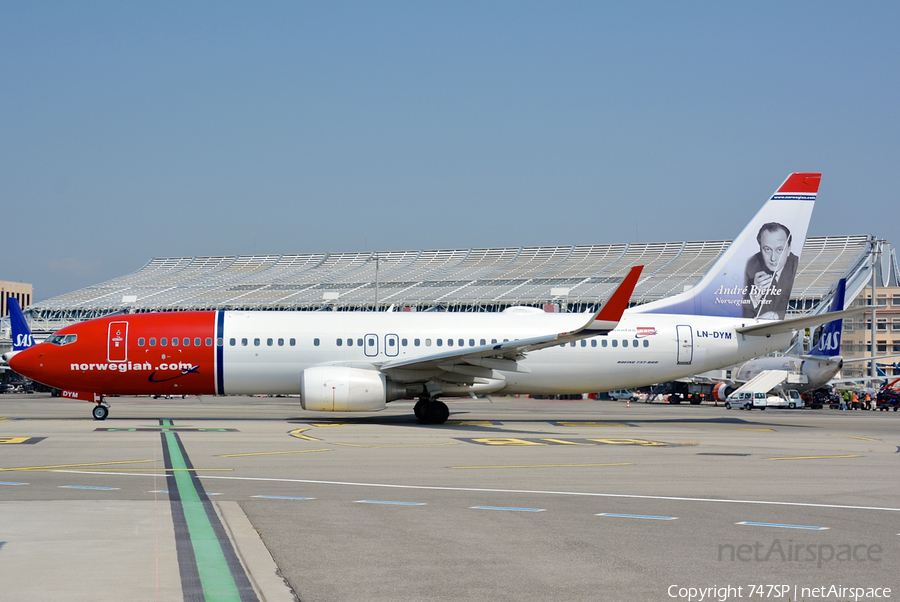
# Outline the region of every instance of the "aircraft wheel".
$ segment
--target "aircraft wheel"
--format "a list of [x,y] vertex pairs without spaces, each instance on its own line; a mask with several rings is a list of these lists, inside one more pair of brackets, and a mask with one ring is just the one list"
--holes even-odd
[[92,414],[95,420],[106,420],[109,411],[107,407],[101,405],[97,405],[92,411]]
[[429,424],[444,424],[449,416],[449,409],[446,404],[440,401],[433,401],[428,403],[424,410],[425,422]]
[[430,401],[423,399],[419,399],[414,406],[414,413],[417,419],[425,423],[425,410]]

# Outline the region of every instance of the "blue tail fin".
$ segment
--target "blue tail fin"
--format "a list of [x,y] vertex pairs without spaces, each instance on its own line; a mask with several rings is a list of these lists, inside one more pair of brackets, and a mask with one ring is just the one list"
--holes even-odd
[[[814,356],[830,357],[837,356],[840,352],[840,347],[842,328],[842,319],[838,319],[824,324],[819,340],[815,346],[810,350],[809,355]],[[831,311],[840,311],[844,309],[846,279],[840,279],[832,302]]]
[[771,319],[783,319],[786,314],[800,255],[802,251],[821,176],[817,173],[792,173],[697,284],[691,290],[638,307],[631,311],[638,313],[660,313]]
[[14,297],[7,298],[10,315],[11,336],[13,343],[13,351],[18,352],[33,346],[34,342],[31,331],[25,319],[24,315],[18,302]]

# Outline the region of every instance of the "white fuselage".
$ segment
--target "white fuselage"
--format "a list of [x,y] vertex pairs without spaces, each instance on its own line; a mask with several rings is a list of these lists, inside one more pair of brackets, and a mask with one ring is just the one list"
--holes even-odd
[[[373,368],[391,360],[416,358],[496,342],[534,337],[576,329],[584,323],[585,315],[520,312],[487,313],[255,312],[228,312],[224,316],[223,389],[224,394],[290,394],[298,392],[302,371],[310,367],[331,364]],[[738,363],[790,345],[791,333],[769,336],[742,336],[734,328],[757,323],[753,320],[685,315],[645,314],[627,311],[613,332],[605,335],[530,352],[518,363],[529,372],[494,371],[503,393],[570,394],[646,386]],[[401,370],[388,376],[400,382],[414,378]]]

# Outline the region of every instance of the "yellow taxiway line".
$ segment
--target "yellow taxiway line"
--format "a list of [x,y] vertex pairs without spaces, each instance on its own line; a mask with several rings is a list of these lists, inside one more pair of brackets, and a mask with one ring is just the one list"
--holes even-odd
[[614,466],[623,466],[632,465],[632,463],[593,463],[589,464],[558,464],[536,465],[496,465],[474,466],[451,466],[450,469],[486,469],[509,468],[547,468],[570,467],[591,467]]
[[770,460],[798,460],[821,459],[833,459],[850,458],[854,458],[863,457],[860,455],[834,455],[832,456],[815,456],[793,457],[783,457],[767,458]]

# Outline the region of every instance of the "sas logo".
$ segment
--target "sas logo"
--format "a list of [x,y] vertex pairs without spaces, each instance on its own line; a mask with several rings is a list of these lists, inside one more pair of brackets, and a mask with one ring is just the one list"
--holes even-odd
[[647,336],[658,335],[657,331],[655,327],[636,327],[636,338],[642,338]]
[[17,334],[14,344],[14,347],[30,347],[34,345],[34,341],[31,334]]
[[840,340],[841,332],[829,332],[824,334],[819,343],[823,350],[834,351],[839,350],[840,346]]

